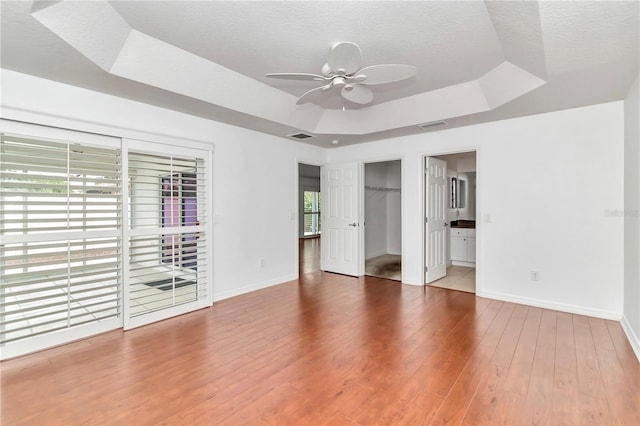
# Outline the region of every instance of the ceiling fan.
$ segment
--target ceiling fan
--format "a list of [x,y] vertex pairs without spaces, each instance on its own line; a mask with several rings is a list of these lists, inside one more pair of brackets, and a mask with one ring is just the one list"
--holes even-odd
[[315,81],[327,83],[325,85],[309,90],[300,97],[296,103],[300,105],[311,101],[324,92],[329,92],[335,89],[340,89],[340,93],[344,99],[354,103],[363,105],[372,102],[374,97],[373,92],[369,86],[391,83],[407,79],[416,75],[416,67],[411,65],[389,64],[384,64],[369,66],[361,69],[362,55],[358,45],[351,42],[338,42],[331,47],[327,59],[321,70],[321,74],[297,73],[271,73],[265,75],[271,78],[304,81]]

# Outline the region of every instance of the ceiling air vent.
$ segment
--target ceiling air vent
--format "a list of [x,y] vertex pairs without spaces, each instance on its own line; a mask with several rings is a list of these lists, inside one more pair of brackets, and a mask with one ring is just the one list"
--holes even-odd
[[288,137],[298,140],[303,140],[314,137],[315,136],[308,134],[304,133],[300,132],[302,133],[291,134],[293,135],[288,135]]
[[447,124],[447,122],[440,120],[441,121],[437,121],[420,124],[417,126],[423,129],[430,129],[436,127],[442,126],[446,126]]

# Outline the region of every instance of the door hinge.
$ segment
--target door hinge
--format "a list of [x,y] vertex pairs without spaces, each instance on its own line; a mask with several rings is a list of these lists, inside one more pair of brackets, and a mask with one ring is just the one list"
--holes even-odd
[[425,272],[428,272],[428,266],[425,266]]
[[425,223],[428,223],[428,217],[425,217]]
[[424,174],[428,174],[428,167],[425,167],[424,172]]

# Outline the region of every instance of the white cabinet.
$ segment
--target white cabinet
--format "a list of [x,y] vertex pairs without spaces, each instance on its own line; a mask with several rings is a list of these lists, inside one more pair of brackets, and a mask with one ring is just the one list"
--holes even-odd
[[465,237],[457,236],[452,236],[450,243],[451,256],[451,260],[462,261],[466,260],[467,254],[467,242]]
[[476,260],[476,246],[475,229],[455,228],[451,228],[450,245],[450,252],[451,260],[454,265],[473,266]]
[[475,236],[473,237],[467,237],[467,261],[475,263],[476,261],[476,240]]

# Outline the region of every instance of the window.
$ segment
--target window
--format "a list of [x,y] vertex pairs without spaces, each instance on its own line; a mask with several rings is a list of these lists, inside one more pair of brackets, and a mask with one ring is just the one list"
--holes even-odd
[[304,236],[310,236],[319,235],[321,230],[320,207],[321,203],[320,192],[314,191],[304,191]]
[[0,346],[89,324],[118,319],[121,314],[121,155],[118,149],[92,146],[65,141],[37,139],[2,134],[0,154],[0,233],[2,240],[0,247],[2,281],[0,287]]

